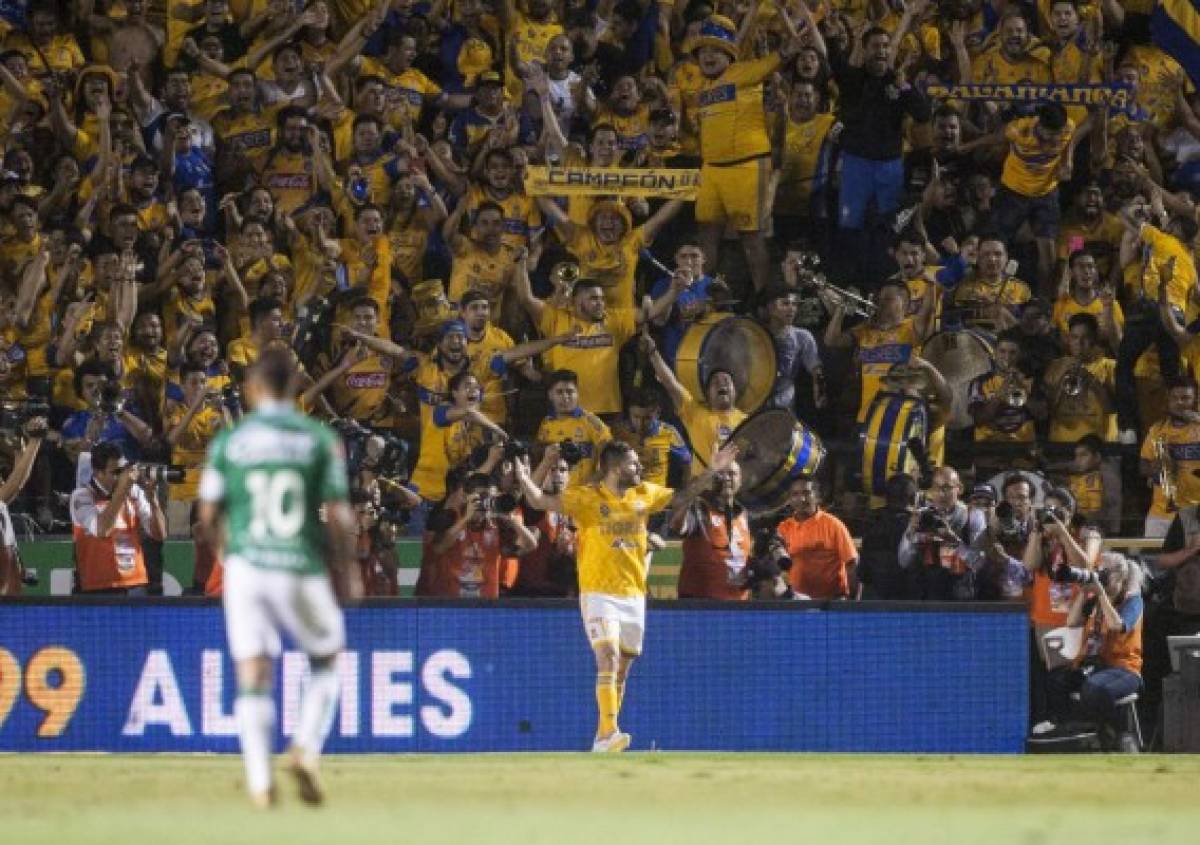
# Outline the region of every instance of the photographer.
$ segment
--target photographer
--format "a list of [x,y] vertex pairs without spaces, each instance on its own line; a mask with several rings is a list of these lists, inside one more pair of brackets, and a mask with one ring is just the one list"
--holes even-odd
[[715,474],[710,486],[693,494],[690,486],[685,490],[676,506],[672,510],[669,525],[671,531],[682,537],[682,564],[679,575],[678,597],[718,600],[745,600],[748,596],[744,572],[752,550],[752,540],[746,510],[735,501],[741,482],[741,470],[735,461],[728,469]]
[[1095,526],[1085,523],[1077,517],[1074,497],[1066,489],[1056,488],[1045,493],[1044,507],[1035,512],[1035,528],[1026,546],[1023,563],[1032,574],[1033,582],[1030,598],[1030,618],[1034,640],[1030,658],[1030,714],[1032,723],[1036,724],[1046,718],[1048,703],[1046,696],[1046,666],[1040,645],[1043,634],[1065,624],[1074,596],[1079,590],[1075,584],[1062,578],[1060,573],[1068,566],[1090,571],[1098,562],[1102,545],[1101,533]]
[[941,467],[934,471],[928,504],[914,510],[898,551],[898,563],[911,576],[912,598],[937,601],[969,601],[975,598],[977,590],[977,571],[984,561],[976,544],[986,531],[987,525],[983,514],[960,501],[962,486],[958,473],[952,467]]
[[110,369],[100,361],[85,361],[75,370],[73,383],[76,393],[86,405],[86,409],[78,411],[67,418],[62,427],[63,449],[73,464],[78,461],[80,453],[91,451],[99,443],[116,442],[124,456],[131,459],[137,456],[141,448],[148,446],[154,437],[150,426],[127,409],[119,383],[112,379]]
[[498,598],[505,557],[526,554],[536,548],[536,539],[514,514],[512,508],[505,510],[498,507],[496,482],[491,476],[475,472],[466,479],[462,510],[447,506],[431,516],[427,528],[430,535],[422,565],[428,571],[422,579],[424,590],[421,594],[436,597],[471,598]]
[[79,591],[86,593],[105,593],[138,596],[146,595],[147,575],[140,535],[142,530],[152,538],[162,540],[166,533],[166,519],[155,497],[156,480],[137,465],[125,462],[117,442],[103,442],[92,450],[92,479],[72,493],[70,503]]
[[780,534],[776,525],[758,529],[755,535],[751,558],[743,573],[743,582],[752,600],[809,600],[810,596],[795,591],[789,579],[789,574],[792,564],[785,539]]
[[978,573],[977,598],[984,601],[1013,600],[1021,598],[1025,590],[1032,585],[1032,575],[1023,562],[1029,540],[1036,528],[1033,508],[1034,492],[1031,482],[1019,472],[1007,475],[1001,489],[1002,501],[997,505],[989,523],[987,532],[981,540],[987,560]]
[[1053,670],[1047,678],[1052,721],[1039,724],[1033,729],[1037,739],[1066,738],[1077,732],[1066,720],[1071,714],[1071,693],[1078,692],[1080,715],[1097,721],[1102,730],[1116,732],[1116,749],[1134,754],[1140,750],[1136,738],[1118,723],[1115,702],[1141,689],[1143,600],[1141,594],[1142,572],[1136,563],[1117,553],[1102,553],[1097,571],[1075,570],[1063,573],[1081,586],[1071,603],[1066,622],[1068,628],[1083,628],[1083,646],[1076,665]]
[[354,490],[352,496],[357,519],[358,535],[358,560],[361,570],[365,597],[397,597],[399,592],[396,539],[404,533],[404,514],[381,507],[380,491],[376,484],[369,488]]
[[15,456],[10,474],[0,486],[0,596],[20,594],[24,573],[18,549],[15,532],[9,515],[8,506],[19,494],[30,476],[42,442],[48,431],[47,420],[43,417],[33,417],[26,421],[22,429],[26,439],[20,450]]

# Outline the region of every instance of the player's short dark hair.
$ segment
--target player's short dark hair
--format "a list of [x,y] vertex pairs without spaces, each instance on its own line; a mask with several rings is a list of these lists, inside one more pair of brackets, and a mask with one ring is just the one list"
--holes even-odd
[[861,42],[864,46],[872,39],[882,35],[890,38],[891,36],[887,29],[877,26],[870,26],[863,34]]
[[493,486],[497,483],[494,477],[488,473],[472,472],[466,477],[464,486],[465,490],[468,494],[481,490],[485,490]]
[[614,465],[624,459],[626,455],[634,450],[632,446],[623,441],[614,439],[604,443],[599,452],[598,461],[601,473],[605,473]]
[[247,372],[248,377],[259,381],[275,397],[286,397],[294,394],[296,382],[296,369],[290,350],[271,348],[262,352],[258,358],[249,368]]
[[279,299],[271,297],[262,297],[251,302],[248,311],[248,313],[252,326],[256,326],[274,310],[278,309],[282,311],[283,305]]
[[596,123],[592,128],[588,136],[589,144],[594,141],[598,134],[604,131],[610,131],[619,138],[619,134],[616,128],[612,123],[606,122]]
[[1196,393],[1198,389],[1196,382],[1186,375],[1181,374],[1175,378],[1167,380],[1165,384],[1167,391],[1178,389],[1189,389]]
[[1095,258],[1095,255],[1085,247],[1072,251],[1068,257],[1068,266],[1073,268],[1078,260],[1084,257],[1090,257]]
[[355,310],[361,307],[370,307],[378,316],[381,312],[380,305],[375,299],[369,296],[364,295],[355,298],[348,304],[348,308],[351,313]]
[[119,443],[115,441],[106,441],[96,444],[91,451],[91,457],[93,472],[100,470],[104,470],[113,459],[119,459],[124,457]]
[[495,211],[503,220],[504,214],[504,209],[497,203],[490,200],[486,200],[477,206],[472,217],[476,220],[484,211]]
[[290,105],[283,108],[277,113],[276,118],[277,127],[282,130],[288,120],[294,118],[301,118],[307,120],[308,113],[305,109],[298,106]]
[[1035,492],[1034,483],[1024,475],[1018,472],[1013,472],[1005,476],[1001,488],[1001,496],[1006,495],[1009,489],[1019,484],[1024,484],[1029,487],[1031,495]]
[[552,389],[558,384],[566,382],[577,385],[579,380],[576,372],[569,369],[558,369],[548,374],[545,380],[547,392]]
[[486,292],[477,288],[473,288],[466,291],[462,296],[460,300],[460,311],[465,311],[466,307],[475,302],[482,301],[490,303],[490,300]]
[[475,378],[474,373],[468,368],[461,371],[455,374],[448,380],[447,385],[448,391],[452,392],[458,389],[467,378]]

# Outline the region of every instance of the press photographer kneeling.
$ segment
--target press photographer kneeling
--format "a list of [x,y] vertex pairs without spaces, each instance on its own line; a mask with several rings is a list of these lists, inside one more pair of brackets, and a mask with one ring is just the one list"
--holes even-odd
[[[1118,553],[1102,553],[1096,571],[1065,566],[1056,567],[1052,577],[1061,582],[1078,584],[1079,588],[1071,603],[1066,622],[1067,629],[1082,629],[1082,641],[1073,664],[1053,669],[1047,678],[1052,722],[1043,722],[1033,729],[1033,740],[1069,739],[1088,735],[1089,726],[1069,720],[1077,716],[1095,723],[1107,745],[1132,754],[1140,751],[1137,738],[1120,719],[1116,703],[1141,688],[1143,599],[1141,593],[1142,572],[1138,565]],[[1079,693],[1078,708],[1074,708],[1071,693]]]
[[48,425],[45,417],[38,416],[27,419],[21,429],[26,439],[15,455],[11,472],[8,477],[0,486],[0,596],[20,594],[23,582],[36,583],[36,573],[25,573],[20,558],[15,533],[7,507],[19,494],[29,479],[42,442],[48,431]]

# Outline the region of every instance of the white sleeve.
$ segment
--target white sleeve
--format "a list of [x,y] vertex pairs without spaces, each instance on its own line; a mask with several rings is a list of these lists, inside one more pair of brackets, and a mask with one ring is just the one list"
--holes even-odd
[[130,495],[134,502],[139,523],[143,526],[148,526],[152,524],[154,520],[154,511],[149,501],[144,492],[140,487],[135,485],[131,490]]
[[201,501],[210,502],[220,502],[224,496],[224,480],[221,474],[211,466],[206,465],[202,470],[198,490],[198,497]]
[[798,358],[807,372],[811,373],[821,365],[818,346],[811,332],[805,329],[798,329],[799,351]]
[[78,525],[90,536],[97,537],[99,510],[96,504],[94,493],[90,487],[81,487],[73,492],[70,499],[70,514],[73,525]]
[[87,487],[93,478],[92,460],[90,451],[80,452],[77,464],[76,471],[76,488]]

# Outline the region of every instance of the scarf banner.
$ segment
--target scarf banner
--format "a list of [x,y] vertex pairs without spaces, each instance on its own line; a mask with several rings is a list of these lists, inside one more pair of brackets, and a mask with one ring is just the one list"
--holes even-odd
[[1125,110],[1133,106],[1132,93],[1129,87],[1121,84],[1105,85],[1040,84],[1030,83],[998,84],[973,83],[952,85],[929,85],[925,92],[931,97],[965,100],[985,100],[1019,102],[1031,102],[1052,101],[1067,105],[1087,106],[1098,105],[1107,105],[1118,110]]
[[696,169],[645,168],[607,168],[544,166],[530,166],[526,168],[525,190],[528,195],[577,196],[614,196],[657,197],[695,201],[698,191],[700,175]]

